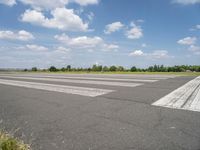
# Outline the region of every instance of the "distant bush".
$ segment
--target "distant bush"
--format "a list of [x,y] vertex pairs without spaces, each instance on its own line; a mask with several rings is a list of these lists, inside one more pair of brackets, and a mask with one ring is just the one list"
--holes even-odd
[[36,72],[38,70],[37,67],[33,67],[31,70]]
[[132,72],[136,72],[137,70],[138,69],[134,66],[132,67],[131,67],[130,71]]
[[49,68],[50,73],[51,72],[55,72],[58,71],[56,67],[52,66]]
[[[200,65],[184,65],[176,66],[178,65],[172,66],[156,65],[150,66],[147,68],[138,68],[135,66],[130,67],[132,68],[124,68],[123,66],[119,66],[111,65],[113,66],[108,66],[96,65],[96,64],[91,67],[87,68],[77,67],[78,68],[74,67],[72,69],[71,65],[67,65],[66,67],[58,68],[54,67],[56,66],[51,66],[48,70],[48,71],[53,72],[59,71],[66,72],[71,72],[69,71],[76,72],[82,72],[80,71],[88,72],[92,72],[90,71],[97,72],[113,72],[117,71],[122,72],[158,72],[200,72]],[[34,67],[30,70],[33,71],[38,71],[37,67]],[[47,71],[47,69],[42,69],[44,70],[39,70],[42,71]],[[23,71],[29,71],[28,69],[24,69]]]
[[110,69],[110,71],[117,71],[117,67],[115,66],[111,66]]

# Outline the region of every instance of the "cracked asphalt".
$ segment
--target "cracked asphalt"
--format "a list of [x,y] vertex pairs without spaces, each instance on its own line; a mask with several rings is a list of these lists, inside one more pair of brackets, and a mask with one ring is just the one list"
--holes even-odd
[[181,76],[180,77],[170,78],[151,83],[146,83],[137,87],[125,87],[117,86],[95,85],[46,81],[19,79],[18,80],[34,82],[59,84],[65,85],[87,87],[92,87],[104,89],[112,89],[116,91],[107,94],[95,97],[89,97],[63,93],[54,92],[0,84],[0,127],[13,134],[19,138],[30,144],[33,150],[200,150],[200,112],[196,112],[185,110],[180,110],[161,107],[153,106],[151,104],[194,78]]

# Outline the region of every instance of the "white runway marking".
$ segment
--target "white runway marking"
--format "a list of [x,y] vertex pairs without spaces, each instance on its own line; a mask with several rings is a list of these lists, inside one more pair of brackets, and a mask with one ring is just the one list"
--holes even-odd
[[41,78],[25,77],[13,77],[10,76],[6,78],[21,79],[26,79],[35,80],[50,81],[68,82],[69,83],[78,83],[91,84],[102,85],[117,86],[131,87],[135,87],[137,86],[144,85],[141,83],[136,83],[120,82],[114,82],[100,81],[84,80],[77,80],[63,79],[47,78]]
[[103,78],[120,79],[130,79],[149,80],[160,80],[172,78],[179,77],[176,75],[154,75],[136,74],[130,74],[124,75],[126,74],[51,74],[33,74],[29,73],[23,74],[19,73],[17,74],[0,74],[0,76],[19,76],[40,77],[47,77],[64,78],[75,78],[73,77],[80,78]]
[[[35,78],[50,78],[57,79],[55,78],[60,79],[81,79],[90,80],[94,80],[109,81],[122,81],[137,82],[149,82],[149,83],[158,81],[159,80],[151,79],[129,79],[125,78],[127,79],[123,78],[107,78],[91,77],[76,77],[68,76],[70,77],[66,76],[18,76],[16,77],[21,77],[25,78],[29,77],[30,79],[30,77]],[[14,77],[12,76],[0,76],[3,77]]]
[[114,91],[115,90],[110,90],[94,88],[79,87],[73,86],[58,85],[54,84],[47,84],[43,83],[29,82],[22,81],[8,80],[0,79],[0,84],[15,86],[29,88],[44,90],[49,91],[59,92],[71,94],[75,94],[85,96],[94,97],[109,93]]
[[166,107],[178,109],[184,109],[194,111],[200,111],[200,76],[190,81],[184,85],[165,96],[159,100],[153,103],[152,105]]

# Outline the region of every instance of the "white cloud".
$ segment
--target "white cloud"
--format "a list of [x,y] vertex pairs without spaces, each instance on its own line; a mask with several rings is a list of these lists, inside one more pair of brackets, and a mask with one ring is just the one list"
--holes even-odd
[[94,37],[82,36],[72,38],[66,35],[67,34],[64,34],[60,35],[55,35],[55,39],[56,39],[70,48],[86,49],[90,49],[88,50],[93,51],[95,49],[99,49],[105,51],[115,50],[119,48],[119,46],[114,44],[107,44],[101,37],[95,36]]
[[94,4],[98,4],[99,0],[71,0],[83,6]]
[[0,39],[16,40],[25,41],[26,41],[34,39],[34,36],[30,33],[24,30],[21,30],[17,32],[9,31],[10,30],[6,30],[4,31],[0,31]]
[[174,0],[171,2],[185,5],[191,4],[195,4],[200,3],[200,0]]
[[198,24],[197,26],[196,24],[196,29],[200,29],[200,24]]
[[87,18],[90,20],[88,21],[92,21],[94,17],[94,13],[92,12],[90,12],[87,16]]
[[196,37],[185,37],[185,38],[178,40],[177,43],[183,45],[191,45],[195,44],[195,43],[197,39]]
[[111,34],[109,33],[115,32],[121,29],[124,25],[120,22],[113,22],[113,23],[106,25],[104,33],[107,34]]
[[[26,5],[32,6],[31,7],[34,9],[39,10],[52,10],[56,8],[63,8],[67,5],[68,5],[69,2],[74,3],[76,3],[80,5],[85,6],[94,4],[98,4],[99,2],[99,0],[17,0]],[[16,0],[0,0],[0,3],[10,6],[14,6],[12,5],[16,4]]]
[[83,22],[83,21],[79,16],[75,14],[73,9],[61,8],[56,8],[56,9],[51,11],[51,13],[53,17],[51,18],[49,18],[45,17],[43,13],[39,11],[35,10],[26,10],[24,14],[21,16],[21,20],[24,22],[26,22],[37,25],[49,28],[55,28],[60,30],[73,31],[87,31],[88,27],[88,24]]
[[197,55],[200,55],[200,46],[193,45],[189,45],[191,46],[188,48],[188,50]]
[[142,23],[146,22],[142,19],[139,19],[135,21],[138,23]]
[[105,47],[108,49],[118,49],[120,47],[118,45],[112,44],[108,44],[110,45],[106,44]]
[[14,0],[0,0],[0,4],[4,4],[10,6],[12,6],[16,4],[16,1]]
[[114,52],[118,51],[119,47],[118,45],[114,44],[104,44],[102,47],[102,51],[116,51]]
[[132,28],[126,32],[127,38],[132,39],[141,39],[139,38],[143,37],[143,31],[141,27],[137,25],[132,22],[131,24]]
[[96,36],[94,37],[81,36],[73,38],[71,38],[65,34],[61,34],[63,35],[56,35],[55,38],[56,39],[61,42],[65,44],[70,47],[81,48],[95,48],[97,46],[101,45],[103,42],[102,38]]
[[68,4],[68,0],[18,0],[20,1],[24,4],[29,5],[33,8],[37,10],[41,10],[44,9],[49,10],[54,9],[60,7],[66,7],[64,6]]
[[32,44],[27,44],[24,49],[28,49],[29,50],[41,52],[44,51],[48,51],[48,48],[43,46]]
[[[68,63],[72,64],[70,63],[74,60],[70,60],[71,58],[70,50],[65,48],[66,47],[54,47],[48,48],[44,46],[40,45],[31,44],[29,45],[23,45],[13,46],[9,46],[3,49],[4,53],[0,59],[1,63],[0,64],[1,66],[20,67],[18,68],[30,67],[30,68],[34,66],[41,68],[46,68],[52,65],[54,65],[57,67],[61,67],[66,66]],[[9,50],[12,49],[12,51]]]
[[55,52],[60,53],[66,53],[70,52],[70,49],[60,46],[57,48],[56,48]]
[[129,52],[129,56],[131,56],[138,57],[136,56],[144,57],[152,59],[158,59],[167,58],[171,57],[168,55],[168,51],[164,50],[156,50],[150,53],[145,53],[141,50],[136,50],[134,51],[130,53]]
[[168,55],[168,51],[164,50],[157,50],[152,53],[148,55],[151,57],[154,58],[158,59],[171,57]]
[[144,54],[142,50],[136,50],[132,52],[128,55],[131,56],[140,56],[144,55]]
[[143,48],[147,47],[147,45],[148,44],[144,43],[141,45]]

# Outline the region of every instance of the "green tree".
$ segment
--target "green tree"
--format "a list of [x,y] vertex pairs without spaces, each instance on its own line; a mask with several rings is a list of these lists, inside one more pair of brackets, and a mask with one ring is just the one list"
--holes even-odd
[[132,69],[129,71],[133,72],[136,72],[137,70],[138,69],[134,66],[130,68]]
[[97,64],[93,65],[92,70],[93,71],[97,72],[98,71],[102,71],[102,68],[104,68],[100,65],[95,65]]
[[104,66],[103,69],[104,72],[108,72],[109,70],[110,69],[106,66]]
[[50,72],[56,72],[57,70],[58,69],[54,66],[51,66],[49,69]]
[[117,69],[117,67],[113,65],[114,66],[111,66],[109,70],[112,71],[116,71]]
[[103,68],[102,65],[98,65],[97,67],[97,71],[100,71],[98,72],[102,71]]
[[66,70],[63,66],[61,69],[62,72],[65,72]]
[[33,67],[31,70],[35,72],[38,70],[37,67]]
[[67,65],[67,69],[66,67],[67,71],[71,71],[71,65]]
[[117,71],[121,71],[120,72],[125,70],[123,66],[118,66],[117,69]]
[[94,64],[92,67],[92,71],[97,71],[97,65]]

